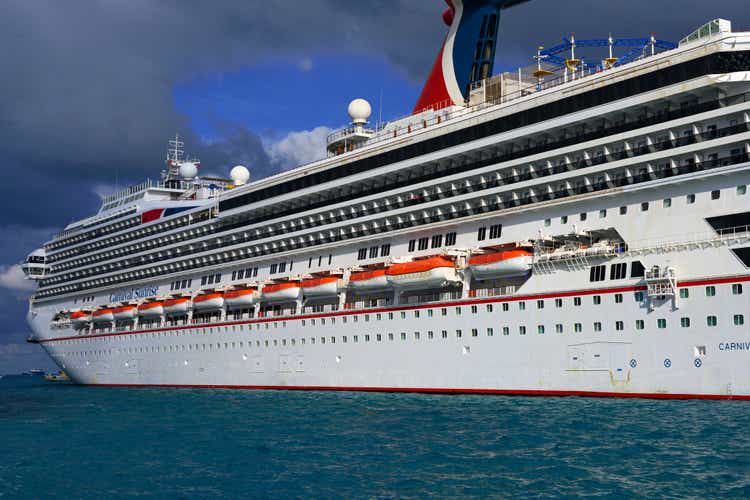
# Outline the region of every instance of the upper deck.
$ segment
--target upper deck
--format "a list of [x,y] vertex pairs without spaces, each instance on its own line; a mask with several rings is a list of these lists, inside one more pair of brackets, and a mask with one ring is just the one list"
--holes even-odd
[[[216,194],[198,203],[177,199],[164,202],[186,207],[186,212],[158,222],[142,220],[142,200],[136,215],[126,213],[136,227],[121,227],[109,236],[98,236],[73,257],[61,254],[50,256],[60,262],[56,274],[42,284],[42,297],[148,277],[153,267],[158,273],[210,264],[209,252],[220,251],[217,261],[284,251],[332,239],[360,236],[362,226],[386,211],[392,211],[388,218],[371,223],[379,231],[406,227],[402,221],[434,220],[432,205],[453,196],[482,198],[459,204],[458,216],[477,216],[473,206],[517,207],[543,196],[564,197],[597,180],[576,169],[599,165],[598,170],[610,169],[607,178],[626,175],[639,164],[637,156],[660,150],[679,149],[713,135],[692,134],[690,138],[662,139],[660,123],[723,107],[736,114],[735,97],[721,99],[718,82],[730,82],[737,71],[741,81],[750,69],[750,35],[743,33],[714,33],[708,37],[607,70],[589,72],[585,70],[548,86],[523,86],[523,73],[514,86],[503,82],[507,74],[474,86],[473,101],[462,107],[453,106],[431,111],[434,122],[427,121],[425,112],[394,122],[360,147],[272,177]],[[594,144],[606,136],[610,142],[624,133],[651,125],[643,140],[652,144],[629,151],[608,151],[608,144]],[[510,160],[523,159],[538,172],[528,174]],[[474,185],[471,189],[448,191],[441,183]],[[433,209],[442,218],[454,213],[453,205]],[[237,245],[251,242],[253,250],[236,252]],[[343,227],[350,218],[358,218],[357,229]],[[525,186],[537,176],[546,186]],[[729,125],[727,130],[736,135],[745,129]],[[731,147],[731,157],[746,158]],[[599,148],[601,157],[585,159]],[[498,192],[471,195],[489,188]],[[597,119],[603,125],[586,129]],[[498,85],[513,90],[495,92]],[[556,177],[552,180],[541,180],[547,174]],[[487,176],[486,169],[499,170]],[[415,213],[406,213],[413,204]],[[549,166],[539,167],[539,159]]]

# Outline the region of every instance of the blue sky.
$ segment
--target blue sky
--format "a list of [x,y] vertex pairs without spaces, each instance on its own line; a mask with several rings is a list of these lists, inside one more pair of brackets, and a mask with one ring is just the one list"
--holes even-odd
[[335,128],[346,124],[347,118],[346,111],[349,101],[359,97],[369,100],[373,107],[373,113],[377,113],[379,101],[383,104],[382,109],[384,118],[393,118],[409,112],[421,89],[421,82],[411,81],[403,71],[395,67],[382,57],[342,53],[292,59],[269,60],[237,72],[211,74],[174,87],[175,106],[190,117],[192,128],[205,140],[213,141],[221,138],[221,128],[216,125],[228,122],[240,123],[262,134],[278,137],[292,131],[305,130],[320,126]]
[[[40,348],[26,344],[26,299],[33,286],[22,279],[17,263],[67,223],[92,214],[99,206],[98,195],[110,191],[116,183],[122,186],[159,176],[167,139],[178,132],[186,139],[187,147],[211,172],[226,175],[232,165],[247,164],[256,179],[322,156],[325,134],[347,122],[346,106],[356,96],[371,100],[376,115],[382,92],[384,120],[410,113],[447,29],[441,21],[444,0],[267,0],[263,2],[182,0],[143,0],[136,2],[6,0],[0,3],[0,63],[5,78],[0,79],[0,222],[0,315],[0,374],[51,365]],[[556,0],[534,0],[505,13],[501,19],[502,40],[498,49],[498,70],[529,64],[538,44],[555,44],[572,31],[585,38],[615,36],[640,37],[656,31],[660,38],[676,41],[702,23],[718,17],[734,20],[736,29],[750,29],[747,0],[706,0],[605,2],[590,0],[563,3]]]

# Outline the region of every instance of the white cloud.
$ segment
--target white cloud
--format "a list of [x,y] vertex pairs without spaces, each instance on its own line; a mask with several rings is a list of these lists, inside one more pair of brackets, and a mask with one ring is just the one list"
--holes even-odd
[[110,184],[98,183],[93,186],[92,190],[96,195],[102,199],[113,194],[119,190],[115,186]]
[[26,279],[20,265],[13,265],[11,266],[0,266],[0,287],[15,291],[32,291],[35,287],[35,282]]
[[327,127],[322,126],[308,131],[300,131],[292,132],[279,141],[271,144],[266,147],[268,153],[272,163],[276,166],[286,170],[317,160],[324,158],[326,154],[326,141],[327,137],[333,130]]
[[299,61],[298,66],[299,70],[303,72],[308,72],[312,70],[314,66],[312,59],[308,58],[303,58],[303,59]]

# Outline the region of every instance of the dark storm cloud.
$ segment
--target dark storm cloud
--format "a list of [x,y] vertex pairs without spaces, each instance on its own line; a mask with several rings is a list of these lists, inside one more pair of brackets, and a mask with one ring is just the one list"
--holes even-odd
[[[445,6],[441,0],[293,0],[255,1],[223,0],[219,2],[175,0],[83,1],[7,0],[0,5],[0,64],[4,75],[0,82],[0,154],[4,161],[0,190],[5,216],[37,226],[60,225],[93,209],[97,201],[91,198],[92,184],[137,181],[156,172],[163,154],[165,137],[178,130],[209,168],[221,172],[231,164],[252,158],[255,176],[267,175],[274,170],[256,135],[239,127],[231,127],[226,142],[200,146],[185,117],[174,108],[172,87],[198,75],[235,70],[263,59],[345,51],[382,55],[414,81],[422,79],[428,70],[445,30],[438,16]],[[711,3],[691,0],[573,1],[534,0],[505,13],[501,57],[509,64],[528,64],[535,45],[554,43],[571,30],[582,36],[602,36],[610,32],[627,36],[645,35],[656,30],[662,38],[676,39],[708,18],[723,16],[747,24],[744,1],[724,0]]]
[[[4,70],[0,83],[0,207],[8,221],[41,227],[62,225],[95,209],[98,201],[90,194],[95,184],[122,185],[155,175],[163,155],[165,137],[179,131],[210,170],[223,173],[232,163],[249,162],[257,178],[275,170],[257,135],[239,125],[227,127],[227,137],[212,145],[201,144],[173,103],[172,90],[175,84],[189,81],[195,76],[235,70],[262,60],[280,57],[359,52],[386,58],[412,80],[420,81],[428,71],[445,30],[438,14],[445,8],[442,0],[289,0],[249,1],[148,0],[108,1],[7,0],[0,4],[0,66]],[[663,38],[675,40],[708,19],[721,16],[747,27],[746,2],[738,0],[701,1],[695,0],[566,1],[535,0],[506,12],[502,20],[503,41],[499,56],[508,66],[530,63],[535,46],[554,43],[573,30],[582,37],[604,36],[610,32],[622,36],[644,36],[654,30]]]
[[[6,165],[0,192],[4,203],[12,204],[7,214],[33,224],[66,223],[62,207],[72,216],[81,216],[97,203],[90,198],[90,186],[98,182],[113,184],[115,179],[135,181],[154,174],[163,155],[165,137],[178,130],[208,167],[219,171],[243,158],[252,158],[255,175],[267,175],[273,170],[258,138],[234,126],[225,143],[200,147],[186,120],[173,105],[172,86],[202,74],[234,70],[263,59],[345,49],[383,54],[414,77],[433,53],[442,28],[433,18],[442,6],[421,2],[361,2],[310,0],[304,2],[180,1],[75,2],[10,0],[0,5],[0,63],[5,75],[0,81],[0,152]],[[18,203],[18,196],[35,198],[36,203]]]

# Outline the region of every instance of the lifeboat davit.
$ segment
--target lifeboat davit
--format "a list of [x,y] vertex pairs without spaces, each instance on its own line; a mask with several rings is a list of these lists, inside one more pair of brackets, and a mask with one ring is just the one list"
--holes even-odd
[[508,251],[479,255],[470,258],[469,263],[473,276],[478,279],[483,279],[506,278],[526,275],[531,269],[531,260],[532,254],[524,250],[513,250]]
[[70,318],[74,327],[79,328],[85,326],[91,322],[92,316],[90,312],[86,311],[78,311],[71,313]]
[[115,320],[133,320],[137,315],[138,310],[137,306],[131,305],[115,308],[113,311],[113,315]]
[[264,286],[262,290],[262,299],[269,301],[291,301],[299,299],[301,294],[301,288],[299,283],[295,282],[290,282],[286,283],[274,284]]
[[194,310],[199,311],[214,310],[223,308],[225,299],[223,293],[210,293],[195,297],[193,300],[193,306]]
[[242,289],[225,292],[224,296],[225,302],[228,308],[237,308],[251,306],[257,302],[258,298],[258,294],[256,289]]
[[403,289],[419,289],[440,288],[449,284],[459,282],[460,280],[456,272],[455,265],[451,260],[441,257],[434,257],[426,259],[412,262],[395,264],[389,267],[386,271],[386,276],[389,282],[394,286]]
[[380,269],[376,270],[352,273],[349,279],[349,288],[357,292],[386,289],[391,287],[386,275],[386,269]]
[[179,315],[187,313],[190,300],[189,298],[183,298],[179,298],[168,300],[164,303],[164,312],[168,315]]
[[153,302],[145,303],[139,306],[138,309],[139,316],[146,318],[161,317],[164,313],[164,302],[157,301]]
[[114,322],[114,309],[102,309],[93,313],[93,321],[97,323]]
[[336,296],[343,288],[343,283],[341,279],[337,277],[323,277],[315,279],[305,280],[301,282],[301,287],[305,297],[315,297]]

